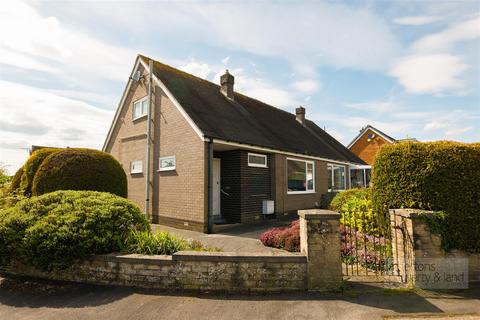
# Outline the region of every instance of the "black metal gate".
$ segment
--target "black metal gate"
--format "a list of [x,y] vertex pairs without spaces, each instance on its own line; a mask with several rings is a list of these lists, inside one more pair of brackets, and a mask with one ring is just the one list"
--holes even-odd
[[366,212],[352,212],[342,214],[341,223],[341,238],[342,244],[341,248],[342,266],[343,274],[345,278],[353,280],[380,282],[405,282],[407,278],[403,276],[407,268],[407,258],[404,237],[409,235],[405,232],[405,219],[394,214],[381,221],[368,211]]

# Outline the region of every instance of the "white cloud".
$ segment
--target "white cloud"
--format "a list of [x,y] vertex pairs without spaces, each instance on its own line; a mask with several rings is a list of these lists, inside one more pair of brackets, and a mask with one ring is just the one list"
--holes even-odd
[[229,56],[225,57],[225,58],[221,60],[222,64],[226,65],[224,66],[228,65],[228,64],[230,60],[230,56]]
[[448,127],[448,124],[442,121],[433,121],[426,123],[423,130],[429,132],[429,131],[433,131],[441,129]]
[[292,85],[293,88],[298,91],[302,93],[310,94],[314,93],[319,90],[320,85],[318,81],[313,79],[306,79],[301,81],[295,82]]
[[101,148],[113,116],[112,112],[106,111],[80,101],[56,95],[45,90],[0,80],[0,112],[2,116],[0,124],[0,162],[10,165],[10,171],[15,171],[27,159],[18,157],[18,150],[25,150],[32,145],[67,146]]
[[367,9],[353,8],[345,5],[329,3],[320,3],[291,6],[274,6],[264,3],[248,3],[236,4],[217,3],[213,6],[195,3],[181,4],[182,9],[191,19],[189,25],[211,42],[228,48],[246,51],[251,53],[287,59],[294,64],[328,64],[338,67],[348,67],[364,70],[384,70],[388,65],[390,60],[397,55],[399,44],[383,19]]
[[131,68],[131,63],[125,63],[133,61],[136,55],[135,51],[103,42],[86,34],[68,27],[62,23],[55,17],[45,17],[41,15],[31,6],[25,3],[17,1],[8,1],[8,4],[3,4],[0,9],[0,29],[5,31],[12,30],[11,32],[2,32],[0,62],[20,68],[32,69],[44,72],[59,73],[70,81],[74,79],[82,84],[87,85],[100,79],[115,80],[125,80]]
[[445,136],[446,138],[457,139],[463,134],[473,129],[473,127],[463,127],[459,128],[454,128],[449,130],[445,132]]
[[409,16],[405,17],[397,18],[393,20],[395,23],[403,25],[416,26],[431,24],[431,23],[439,21],[443,19],[443,17],[437,16]]
[[391,71],[392,75],[398,78],[398,81],[405,87],[408,92],[415,93],[440,93],[444,91],[464,88],[464,81],[458,77],[468,68],[461,57],[448,54],[415,54],[405,57],[398,61]]
[[474,40],[480,37],[480,16],[452,26],[446,30],[426,36],[415,42],[412,46],[411,50],[415,52],[422,52],[426,53],[431,52],[447,52],[454,48],[454,46],[460,42]]
[[206,80],[213,71],[210,66],[206,63],[200,63],[192,59],[187,63],[179,66],[178,69],[197,76]]
[[[239,68],[230,70],[230,72],[235,78],[235,91],[267,103],[279,108],[291,108],[300,104],[300,100],[289,90],[282,89],[282,88],[273,84],[262,78],[251,76],[241,68]],[[221,70],[213,78],[213,83],[219,83],[220,77],[225,71]]]
[[[401,85],[410,93],[421,94],[427,93],[441,95],[447,92],[462,94],[468,92],[464,74],[472,66],[466,62],[465,52],[459,55],[457,48],[460,43],[474,40],[480,37],[480,17],[477,13],[474,18],[454,24],[442,31],[431,34],[421,38],[412,44],[404,57],[395,61],[391,67],[390,74],[396,77]],[[478,53],[477,53],[471,63],[478,66]]]

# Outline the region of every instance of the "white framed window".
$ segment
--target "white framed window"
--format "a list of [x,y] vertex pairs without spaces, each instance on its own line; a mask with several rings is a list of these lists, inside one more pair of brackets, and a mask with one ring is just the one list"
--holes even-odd
[[287,158],[287,194],[292,194],[315,193],[315,168],[314,161],[302,160],[301,159]]
[[141,160],[131,161],[131,169],[130,173],[133,174],[138,174],[143,172],[143,161]]
[[148,110],[148,96],[134,102],[133,105],[133,112],[132,119],[134,120],[147,116]]
[[159,171],[171,171],[176,170],[176,157],[174,156],[169,156],[165,157],[161,157],[159,160]]
[[258,167],[267,168],[267,155],[254,153],[248,153],[248,166],[253,167]]
[[333,164],[328,164],[328,190],[329,192],[336,191],[342,191],[346,189],[346,170],[345,166],[341,165]]

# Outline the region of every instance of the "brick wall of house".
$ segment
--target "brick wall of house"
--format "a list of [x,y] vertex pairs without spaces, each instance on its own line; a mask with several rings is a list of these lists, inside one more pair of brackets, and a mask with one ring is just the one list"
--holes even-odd
[[264,218],[262,211],[263,200],[272,200],[273,198],[271,190],[271,180],[270,159],[271,155],[267,155],[267,168],[255,167],[248,166],[248,152],[244,151],[240,153],[241,155],[242,181],[241,179],[242,191],[242,223],[248,223],[257,222]]
[[[130,165],[132,161],[141,160],[145,171],[146,164],[145,160],[146,156],[145,148],[146,142],[146,126],[147,122],[145,117],[137,120],[133,121],[133,103],[138,100],[144,98],[147,94],[147,89],[145,84],[141,83],[133,83],[127,95],[124,103],[126,107],[122,109],[119,115],[119,120],[114,126],[111,138],[107,146],[105,151],[111,153],[121,164],[124,169],[127,176],[128,186],[128,198],[138,204],[143,211],[145,207],[145,178],[144,174],[130,174]],[[140,65],[139,69],[143,74],[144,70]]]
[[[205,145],[182,115],[160,88],[156,86],[154,95],[155,109],[152,113],[152,139],[151,166],[152,170],[151,185],[151,208],[153,222],[158,222],[173,225],[179,227],[203,231],[205,224],[206,205],[204,197],[205,189],[204,177],[205,173]],[[130,163],[135,160],[141,160],[143,164],[143,171],[146,172],[146,135],[147,121],[146,117],[133,121],[133,103],[147,95],[146,83],[141,82],[133,84],[126,97],[125,106],[121,111],[118,122],[113,129],[112,136],[106,150],[119,160],[127,175],[128,183],[128,198],[136,202],[143,211],[145,207],[145,174],[130,174]],[[176,171],[159,172],[159,158],[164,156],[176,156]],[[139,69],[143,72],[144,68],[140,65]]]
[[217,153],[215,156],[221,159],[221,184],[222,188],[228,195],[221,193],[221,211],[222,215],[228,222],[235,223],[249,223],[258,221],[263,218],[262,211],[262,204],[263,200],[272,200],[271,188],[270,155],[267,155],[267,164],[268,168],[252,167],[248,166],[248,152],[244,150],[233,150]]
[[[368,129],[350,148],[351,151],[368,164],[373,164],[376,155],[381,147],[386,144],[391,144],[391,143],[379,135],[372,131],[373,130]],[[368,139],[369,134],[375,134],[375,137],[369,142]]]
[[[205,193],[205,144],[166,95],[162,93],[158,102],[161,106],[161,113],[160,121],[155,121],[161,125],[155,129],[160,131],[160,149],[158,150],[158,141],[155,142],[155,151],[160,157],[171,156],[176,156],[176,171],[155,172],[158,177],[158,184],[154,186],[158,197],[158,218],[160,223],[172,224],[179,227],[204,231],[206,206],[204,201]],[[155,161],[158,167],[158,157]],[[158,133],[155,137],[158,139]]]
[[[280,154],[275,154],[273,157],[273,166],[272,185],[275,201],[275,211],[279,214],[293,213],[300,209],[308,209],[316,207],[320,204],[321,195],[327,193],[328,187],[327,162],[318,160],[314,160],[315,166],[315,193],[303,194],[287,194],[287,171],[286,164],[287,156]],[[347,188],[348,186],[348,165],[346,169],[347,175]],[[300,157],[295,157],[295,159],[303,159]]]

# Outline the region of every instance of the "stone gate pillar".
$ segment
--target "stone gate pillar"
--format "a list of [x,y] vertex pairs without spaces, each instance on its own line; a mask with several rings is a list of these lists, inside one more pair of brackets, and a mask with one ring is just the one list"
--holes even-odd
[[342,280],[341,245],[341,240],[339,228],[341,214],[329,210],[311,209],[308,210],[299,210],[298,214],[300,218],[300,242],[301,252],[307,256],[308,290],[313,291],[322,291],[336,289],[340,287]]

